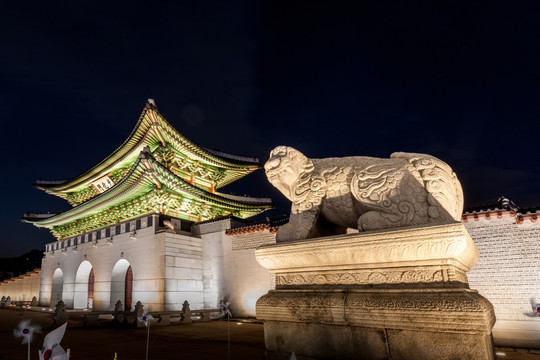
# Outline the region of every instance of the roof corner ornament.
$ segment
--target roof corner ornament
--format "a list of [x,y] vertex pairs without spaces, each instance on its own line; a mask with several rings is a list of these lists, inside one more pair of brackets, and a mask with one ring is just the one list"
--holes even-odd
[[513,201],[507,198],[503,195],[498,200],[498,202],[501,207],[502,208],[506,210],[517,210],[519,209]]
[[148,103],[157,108],[157,106],[154,99],[150,98],[148,98],[147,101]]
[[146,160],[151,157],[151,152],[149,148],[148,147],[144,147],[142,151],[139,154],[138,158],[141,159]]
[[174,226],[170,220],[164,220],[163,223],[166,227],[172,230],[174,230]]

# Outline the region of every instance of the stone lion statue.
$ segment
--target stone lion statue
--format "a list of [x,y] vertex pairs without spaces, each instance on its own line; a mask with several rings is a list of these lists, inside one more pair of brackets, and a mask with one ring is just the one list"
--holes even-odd
[[463,193],[460,183],[451,168],[441,160],[426,154],[395,152],[388,159],[358,156],[354,157],[315,159],[309,159],[300,152],[291,147],[279,146],[271,151],[269,160],[265,163],[265,170],[270,183],[282,192],[292,203],[289,223],[281,227],[276,234],[276,241],[279,242],[346,233],[347,228],[354,228],[360,231],[385,229],[425,224],[442,224],[460,220],[463,207]]

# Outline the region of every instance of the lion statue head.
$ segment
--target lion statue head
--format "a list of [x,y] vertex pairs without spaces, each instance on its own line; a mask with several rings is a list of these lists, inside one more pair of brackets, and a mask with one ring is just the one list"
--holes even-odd
[[271,151],[269,159],[264,165],[267,178],[271,184],[281,191],[289,200],[293,201],[293,188],[299,178],[304,174],[313,170],[313,162],[297,150],[291,147],[283,146],[278,146]]

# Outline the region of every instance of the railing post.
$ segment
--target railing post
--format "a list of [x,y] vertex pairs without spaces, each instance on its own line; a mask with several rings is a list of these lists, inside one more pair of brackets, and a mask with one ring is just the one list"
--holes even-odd
[[[121,322],[119,316],[120,318],[120,313],[123,312],[123,307],[124,309],[122,302],[119,300],[118,300],[115,305],[114,309],[113,318],[113,322],[115,323],[119,323]],[[126,318],[124,315],[124,319]]]
[[59,326],[63,324],[67,321],[66,316],[65,303],[61,300],[60,300],[55,307],[55,310],[53,316],[53,323],[52,328],[54,328]]
[[140,323],[138,322],[138,318],[142,316],[143,312],[143,304],[139,301],[138,301],[135,306],[133,313],[134,321],[134,326],[137,327],[143,327],[145,326],[144,323]]
[[191,312],[189,304],[187,300],[185,301],[184,301],[182,309],[183,314],[182,315],[182,322],[185,324],[192,323],[191,316]]

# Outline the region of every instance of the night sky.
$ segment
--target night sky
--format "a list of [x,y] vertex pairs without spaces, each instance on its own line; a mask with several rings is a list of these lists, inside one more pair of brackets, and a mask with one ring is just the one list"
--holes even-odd
[[[160,111],[175,128],[198,145],[240,155],[255,156],[266,162],[270,150],[279,144],[293,146],[311,158],[358,155],[388,157],[393,151],[422,152],[435,155],[451,165],[462,182],[467,206],[505,195],[521,206],[540,204],[540,171],[537,160],[540,124],[540,4],[536,2],[370,1],[326,2],[265,1],[210,2],[186,1],[143,2],[138,0],[123,3],[94,1],[4,2],[0,15],[0,116],[2,127],[2,175],[0,257],[15,256],[55,240],[48,231],[19,221],[25,212],[67,211],[68,202],[31,187],[36,179],[67,179],[77,176],[110,154],[128,137],[149,97],[154,99]],[[278,207],[262,216],[278,216],[289,212],[289,202],[267,182],[261,170],[219,191],[273,198]]]

